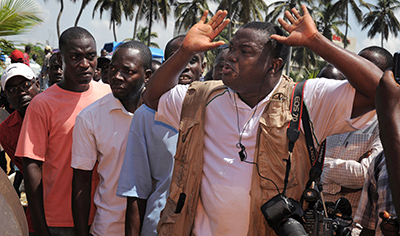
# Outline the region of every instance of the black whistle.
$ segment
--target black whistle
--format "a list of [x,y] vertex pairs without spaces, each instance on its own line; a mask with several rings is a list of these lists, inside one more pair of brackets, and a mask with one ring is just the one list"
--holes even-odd
[[173,212],[177,214],[181,213],[183,207],[185,202],[186,196],[186,194],[185,193],[181,193],[178,200],[175,212]]

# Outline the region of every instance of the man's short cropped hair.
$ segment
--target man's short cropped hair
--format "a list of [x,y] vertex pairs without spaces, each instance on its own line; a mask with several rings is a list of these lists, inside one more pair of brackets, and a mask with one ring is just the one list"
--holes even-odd
[[57,53],[53,53],[50,57],[50,62],[54,56],[58,62],[60,62],[61,65],[62,63],[61,64],[62,60],[60,53],[61,52],[55,52]]
[[286,45],[278,42],[274,39],[269,38],[272,34],[276,34],[282,36],[287,36],[287,35],[280,27],[273,23],[267,22],[261,22],[255,21],[243,25],[241,28],[247,28],[252,29],[263,32],[268,40],[266,43],[269,47],[271,55],[275,58],[280,58],[283,60],[283,64],[281,68],[282,69],[285,64],[286,64],[289,52],[289,47]]
[[95,39],[91,33],[85,29],[81,27],[77,26],[78,27],[71,27],[64,31],[61,35],[59,39],[59,49],[62,54],[65,52],[63,51],[66,45],[72,40],[84,38],[92,38],[96,44],[96,42]]
[[139,53],[141,61],[143,62],[144,70],[151,69],[152,54],[148,46],[141,42],[132,40],[124,43],[118,46],[116,50],[117,50],[120,48],[129,48],[136,49],[141,53]]
[[153,59],[151,62],[151,68],[153,75],[154,73],[162,64],[160,61],[156,60]]
[[359,53],[360,56],[365,57],[363,54],[363,52],[369,52],[377,54],[383,57],[383,61],[379,60],[377,57],[371,58],[365,58],[367,59],[374,63],[376,65],[383,71],[387,70],[388,68],[392,68],[393,66],[393,57],[391,53],[389,51],[382,47],[376,46],[370,46],[361,50]]

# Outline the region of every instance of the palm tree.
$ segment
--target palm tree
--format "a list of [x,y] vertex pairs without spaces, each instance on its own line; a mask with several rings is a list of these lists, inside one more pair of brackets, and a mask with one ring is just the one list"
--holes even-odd
[[[307,3],[307,4],[311,4],[314,2],[311,0],[303,0],[305,1],[297,0],[289,0],[285,1],[278,1],[270,4],[267,9],[272,8],[273,10],[265,16],[265,21],[273,22],[277,21],[278,16],[279,17],[283,17],[284,19],[284,12],[289,10],[295,7],[295,8],[300,9],[301,5]],[[286,74],[289,75],[290,71],[290,67],[292,52],[292,47],[290,47],[289,52],[288,62],[286,66]]]
[[115,26],[121,25],[122,15],[124,13],[127,20],[129,18],[131,21],[133,18],[133,11],[134,7],[131,3],[130,1],[120,0],[97,0],[97,1],[94,7],[92,15],[92,18],[94,18],[95,13],[99,8],[100,14],[100,18],[102,18],[102,14],[104,10],[109,11],[110,11],[110,29],[112,26],[114,38],[114,41],[117,41],[116,32],[115,28],[117,27]]
[[[192,26],[197,23],[198,19],[202,16],[205,10],[209,9],[208,5],[206,0],[194,0],[191,2],[177,2],[176,7],[175,5],[174,15],[176,19],[175,24],[175,28],[176,28],[178,32],[180,32],[182,28],[186,31]],[[210,15],[213,16],[212,12]]]
[[131,38],[135,38],[136,37],[137,27],[139,19],[140,14],[141,14],[144,3],[144,0],[140,0],[140,3],[136,14],[134,28],[133,37]]
[[272,3],[268,6],[268,10],[270,8],[274,9],[267,15],[266,14],[265,21],[275,22],[276,21],[278,17],[284,17],[284,12],[294,8],[300,9],[300,8],[302,4],[311,4],[314,2],[311,0],[303,0],[305,1],[297,0],[290,0],[286,1],[277,1],[273,3]]
[[0,0],[0,36],[4,36],[15,35],[22,33],[26,31],[42,21],[42,20],[39,16],[41,12],[37,4],[34,0]]
[[[61,35],[60,28],[60,21],[62,13],[64,8],[64,4],[63,0],[56,0],[60,2],[60,8],[57,18],[56,23],[57,35],[59,39],[60,37],[60,33]],[[49,0],[43,0],[46,2]]]
[[362,30],[366,29],[367,27],[371,26],[368,32],[368,37],[373,38],[377,33],[381,33],[381,47],[383,47],[383,40],[388,40],[389,32],[394,34],[397,38],[398,33],[400,30],[400,24],[394,13],[398,9],[400,8],[400,2],[397,0],[379,0],[377,5],[371,5],[372,10],[368,13],[364,15],[363,20],[363,25]]
[[[92,0],[82,0],[81,8],[80,9],[76,19],[75,22],[74,26],[76,27],[77,26],[81,16],[84,9],[89,3]],[[72,0],[75,4],[78,0]]]
[[[349,24],[348,26],[349,18],[349,4],[350,6],[352,11],[358,23],[362,23],[362,13],[361,9],[357,6],[357,4],[355,0],[340,0],[335,4],[337,8],[338,11],[343,13],[344,15],[344,19],[346,23],[345,27],[345,31],[343,40],[344,44],[344,48],[346,48],[348,44],[347,36],[348,32]],[[358,0],[358,1],[362,7],[363,6],[369,9],[369,4],[368,4],[362,0]]]
[[[148,42],[149,35],[148,34],[148,28],[146,27],[139,27],[139,31],[136,36],[136,39],[141,42],[144,43]],[[151,42],[149,46],[149,47],[160,48],[158,44],[153,42]],[[158,34],[155,32],[151,32],[150,37],[151,38],[158,38]]]
[[[167,25],[167,18],[170,12],[170,5],[174,5],[174,0],[145,0],[143,4],[143,6],[140,12],[137,13],[141,14],[138,16],[141,18],[145,17],[148,22],[148,34],[151,34],[152,24],[153,24],[153,20],[158,21],[162,20],[164,24],[165,29]],[[151,39],[149,36],[148,40],[147,45],[150,45],[150,41]]]
[[255,0],[251,1],[245,0],[219,0],[219,4],[218,9],[227,10],[228,12],[227,18],[231,19],[231,23],[229,23],[228,28],[228,40],[230,40],[232,33],[232,24],[235,22],[239,22],[244,24],[249,22],[259,20],[257,21],[262,21],[263,17],[262,15],[267,13],[268,7],[264,0]]
[[307,71],[309,71],[315,67],[316,67],[317,63],[317,55],[309,49],[308,49],[304,47],[294,47],[293,50],[293,54],[292,59],[293,63],[297,65],[299,68],[303,68]]
[[333,33],[343,38],[344,38],[344,34],[340,31],[339,27],[343,25],[347,25],[345,21],[341,19],[344,17],[339,10],[338,12],[338,7],[336,4],[332,5],[331,1],[318,0],[319,4],[318,6],[313,6],[313,12],[317,27],[322,33],[324,36],[332,41]]

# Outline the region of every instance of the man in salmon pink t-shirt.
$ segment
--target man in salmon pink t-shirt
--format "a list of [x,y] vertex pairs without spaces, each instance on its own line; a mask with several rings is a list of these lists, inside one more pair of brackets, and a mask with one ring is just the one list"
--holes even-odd
[[[15,155],[23,158],[23,164],[25,172],[25,183],[29,205],[31,209],[35,232],[39,235],[74,235],[74,225],[71,208],[72,180],[73,171],[70,166],[71,160],[72,132],[77,114],[84,108],[110,92],[109,86],[92,81],[97,62],[96,53],[96,43],[94,37],[85,29],[78,27],[72,27],[63,32],[59,40],[59,46],[63,63],[64,76],[60,82],[36,96],[29,106],[24,120]],[[91,206],[92,212],[88,225],[93,221],[94,206]]]

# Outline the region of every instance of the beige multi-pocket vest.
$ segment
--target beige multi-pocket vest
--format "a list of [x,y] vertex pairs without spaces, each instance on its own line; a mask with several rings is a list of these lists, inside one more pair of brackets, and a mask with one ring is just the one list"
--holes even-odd
[[[178,143],[173,174],[170,189],[170,194],[168,198],[157,228],[159,235],[193,235],[192,230],[200,193],[203,165],[204,129],[205,111],[206,105],[210,98],[217,93],[227,88],[220,81],[209,81],[207,82],[195,82],[189,88],[184,100],[182,109]],[[267,103],[259,122],[254,162],[258,163],[260,174],[274,181],[282,192],[286,167],[286,163],[283,159],[288,159],[288,141],[286,131],[291,118],[290,109],[290,99],[294,83],[289,77],[283,76],[282,80]],[[256,165],[253,169],[251,188],[250,220],[248,236],[263,235],[275,235],[274,231],[269,227],[260,209],[263,204],[277,194],[276,188],[270,181],[260,178],[257,172]],[[311,166],[304,135],[301,131],[300,137],[296,143],[294,148],[291,168],[286,196],[299,200],[307,182]],[[181,193],[186,193],[186,199],[182,211],[178,214],[174,213]]]

